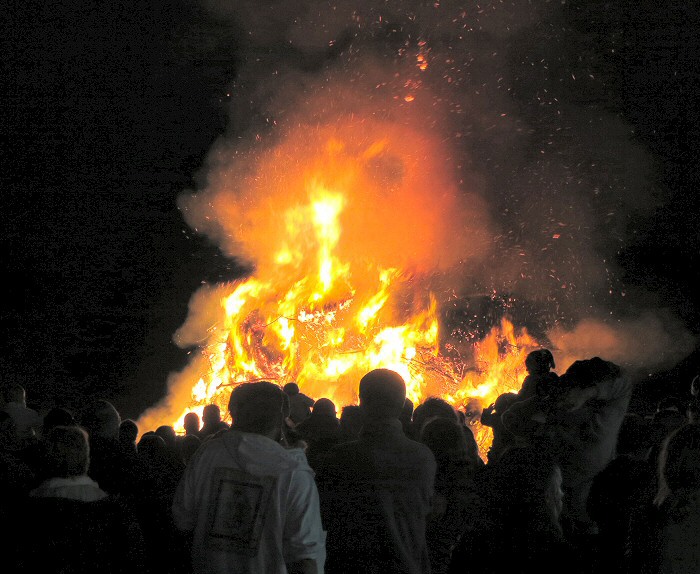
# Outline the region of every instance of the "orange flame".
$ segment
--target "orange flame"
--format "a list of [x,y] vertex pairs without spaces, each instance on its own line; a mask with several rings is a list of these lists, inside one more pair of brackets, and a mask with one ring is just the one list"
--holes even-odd
[[[328,397],[339,407],[357,402],[357,381],[368,371],[382,366],[400,372],[407,384],[407,395],[416,405],[429,396],[441,396],[460,409],[467,410],[483,455],[490,442],[490,430],[478,424],[478,412],[501,393],[518,389],[525,375],[523,364],[526,353],[540,345],[523,329],[518,333],[506,318],[485,339],[473,345],[473,364],[463,364],[440,355],[438,297],[415,286],[411,272],[374,261],[371,253],[354,253],[350,261],[338,246],[343,233],[341,219],[356,186],[353,162],[336,164],[334,173],[324,173],[329,163],[318,160],[313,171],[295,173],[291,188],[303,191],[275,217],[284,230],[272,252],[266,254],[269,263],[258,268],[258,275],[232,284],[220,303],[220,321],[210,329],[206,350],[208,370],[192,385],[191,401],[174,425],[180,431],[185,413],[193,410],[201,414],[204,404],[216,402],[225,413],[231,386],[249,381],[272,380],[282,384],[296,380],[305,393],[315,398]],[[359,157],[362,161],[381,155],[387,144],[382,140],[369,144]],[[344,144],[331,137],[321,150],[335,156]]]

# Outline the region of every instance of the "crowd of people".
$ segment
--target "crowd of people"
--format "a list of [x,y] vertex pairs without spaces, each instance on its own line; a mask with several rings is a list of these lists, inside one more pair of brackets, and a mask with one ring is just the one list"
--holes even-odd
[[[632,384],[620,366],[596,357],[575,362],[559,375],[549,349],[530,352],[524,364],[528,373],[519,392],[505,393],[479,412],[457,408],[441,398],[431,396],[415,407],[406,395],[406,383],[396,371],[378,368],[363,375],[358,386],[359,404],[338,408],[329,398],[308,398],[294,382],[283,387],[268,381],[241,384],[232,389],[226,418],[215,403],[184,417],[184,435],[167,425],[143,432],[106,400],[93,400],[77,413],[57,406],[42,416],[27,405],[25,388],[15,383],[3,386],[0,413],[0,511],[9,527],[3,560],[13,572],[189,574],[213,573],[324,573],[429,574],[559,572],[700,573],[700,436],[698,386],[694,380],[687,402],[662,401],[653,416],[630,411]],[[493,428],[493,441],[483,461],[473,432],[475,421]]]

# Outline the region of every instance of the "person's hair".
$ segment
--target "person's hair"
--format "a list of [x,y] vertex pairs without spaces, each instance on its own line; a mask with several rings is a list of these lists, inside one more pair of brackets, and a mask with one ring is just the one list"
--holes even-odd
[[359,405],[344,405],[341,411],[339,428],[343,440],[348,441],[356,439],[359,435],[361,429],[364,422],[364,414]]
[[549,370],[556,367],[552,353],[547,349],[540,349],[531,352],[526,356],[525,363],[526,369],[530,374],[541,373],[545,373],[551,371]]
[[184,417],[183,421],[183,425],[186,432],[198,431],[200,428],[200,418],[197,413],[192,411],[187,413]]
[[203,409],[202,419],[205,423],[218,422],[221,418],[221,410],[218,404],[213,403],[205,405]]
[[162,437],[168,447],[174,447],[177,440],[177,435],[175,430],[173,426],[169,425],[162,425],[157,427],[155,431],[156,435]]
[[47,412],[42,421],[42,435],[48,432],[53,428],[57,426],[71,426],[76,424],[75,418],[69,410],[61,407],[53,407]]
[[453,420],[446,418],[439,417],[427,421],[422,430],[419,437],[420,441],[431,449],[439,465],[443,462],[449,460],[460,460],[472,462],[472,453],[470,453],[466,435],[463,426]]
[[436,397],[429,397],[422,403],[417,406],[414,411],[412,420],[413,436],[416,438],[420,437],[423,427],[427,421],[435,417],[446,418],[452,421],[459,423],[459,416],[455,408],[442,398]]
[[292,382],[285,384],[283,388],[284,393],[285,393],[290,396],[292,395],[299,394],[300,390],[298,384],[293,382]]
[[658,490],[654,503],[659,507],[669,495],[681,488],[696,489],[700,488],[700,425],[694,424],[686,424],[671,432],[664,440],[658,458]]
[[267,381],[240,384],[232,391],[229,402],[229,411],[233,421],[232,428],[245,432],[261,434],[266,434],[277,428],[281,428],[283,420],[283,393],[279,386]]
[[87,431],[91,438],[101,437],[102,438],[118,438],[119,430],[121,422],[121,418],[117,410],[109,401],[103,399],[99,399],[92,402],[85,410],[81,418],[81,424]]
[[76,425],[67,426],[59,425],[52,428],[42,439],[43,462],[47,477],[70,478],[86,474],[89,466],[90,452],[87,432],[82,428]]
[[125,419],[120,423],[119,434],[120,438],[126,441],[135,443],[135,442],[138,437],[138,433],[139,431],[137,423],[131,419]]
[[381,368],[370,371],[361,378],[359,385],[359,393],[360,405],[368,418],[399,418],[404,407],[406,395],[406,385],[400,374],[392,370]]
[[312,409],[312,415],[316,417],[317,416],[336,417],[336,406],[330,399],[326,398],[321,398],[314,402]]

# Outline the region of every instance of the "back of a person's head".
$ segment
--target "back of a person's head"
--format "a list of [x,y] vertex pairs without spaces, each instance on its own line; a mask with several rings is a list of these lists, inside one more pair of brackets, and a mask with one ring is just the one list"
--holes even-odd
[[343,441],[355,440],[359,435],[364,422],[364,414],[359,405],[346,405],[341,409],[340,422],[340,429]]
[[203,409],[202,420],[204,424],[208,424],[215,423],[221,420],[221,412],[220,408],[218,404],[213,403],[206,405]]
[[300,393],[300,390],[298,384],[294,382],[291,382],[284,385],[282,391],[289,396],[295,395]]
[[42,439],[43,464],[47,476],[52,477],[70,478],[86,474],[89,466],[90,454],[87,432],[77,425],[65,426],[58,425],[52,428]]
[[658,460],[659,482],[659,493],[663,494],[681,489],[700,489],[700,425],[692,424],[687,424],[670,433],[662,445]]
[[446,418],[454,422],[459,422],[459,417],[455,408],[444,399],[437,397],[429,397],[422,403],[415,408],[413,415],[413,421],[412,425],[414,437],[419,437],[422,431],[423,425],[429,420],[437,417]]
[[449,461],[464,461],[471,462],[471,458],[464,428],[459,423],[448,418],[438,417],[427,421],[423,427],[419,437],[420,441],[431,449],[438,463]]
[[552,353],[547,349],[540,349],[530,352],[526,357],[525,362],[526,370],[531,374],[540,374],[548,372],[555,367],[554,359]]
[[399,418],[404,407],[406,395],[406,385],[400,374],[392,370],[381,368],[370,371],[360,379],[359,392],[360,405],[368,419]]
[[183,420],[183,426],[185,430],[186,434],[190,434],[198,432],[200,428],[200,419],[199,415],[195,412],[188,412],[185,416]]
[[330,399],[326,398],[319,398],[314,404],[312,410],[312,416],[317,417],[321,416],[323,417],[336,418],[336,406]]
[[96,438],[101,438],[118,439],[121,418],[115,407],[108,400],[100,399],[92,402],[83,411],[80,421],[81,425],[86,429],[91,439]]
[[25,404],[26,399],[26,393],[25,388],[21,385],[17,383],[10,383],[2,388],[2,396],[4,403],[16,402]]
[[42,434],[45,434],[53,428],[57,426],[71,426],[77,424],[73,415],[68,409],[60,407],[52,407],[43,418],[42,425]]
[[139,429],[137,423],[131,419],[125,419],[120,423],[119,434],[120,440],[130,443],[135,443],[138,436]]
[[245,432],[265,434],[277,429],[281,430],[283,419],[283,393],[279,386],[267,381],[262,381],[253,383],[244,383],[235,387],[231,394],[229,402],[229,409],[232,419],[232,428]]
[[155,434],[161,437],[169,447],[174,447],[177,440],[177,434],[173,426],[169,425],[161,425],[155,429]]
[[154,460],[163,458],[167,450],[167,446],[164,439],[153,431],[148,431],[142,435],[137,445],[139,455],[148,459]]

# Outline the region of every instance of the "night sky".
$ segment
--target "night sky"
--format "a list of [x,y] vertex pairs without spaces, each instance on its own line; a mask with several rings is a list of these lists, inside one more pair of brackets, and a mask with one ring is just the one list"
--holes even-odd
[[[109,399],[125,418],[136,418],[165,395],[167,374],[184,368],[189,354],[171,341],[187,316],[187,302],[200,285],[238,278],[244,267],[190,227],[178,207],[178,196],[204,186],[206,156],[221,135],[234,139],[248,108],[238,104],[231,86],[242,68],[248,79],[256,75],[245,25],[256,17],[230,18],[228,12],[187,1],[85,4],[28,1],[11,7],[2,41],[5,104],[3,108],[3,242],[2,381],[16,380],[27,388],[29,404],[40,410],[59,404],[76,410],[88,395]],[[614,119],[639,157],[640,180],[629,179],[645,190],[625,189],[628,206],[643,196],[644,209],[629,209],[617,248],[605,251],[614,257],[616,289],[645,298],[645,303],[670,309],[689,335],[700,335],[698,199],[698,110],[695,93],[699,73],[698,6],[670,7],[650,2],[562,1],[554,16],[543,10],[517,35],[506,35],[502,48],[510,51],[508,104],[533,123],[539,108],[530,103],[542,76],[522,74],[564,47],[568,58],[552,74],[569,79],[583,69],[591,79],[560,90],[569,105]],[[309,76],[334,61],[342,61],[354,42],[340,38],[334,49],[311,51],[289,44],[265,46],[267,58],[276,50],[287,67]],[[651,375],[644,383],[644,393],[654,399],[669,391],[684,393],[698,368],[697,343],[694,351]],[[283,18],[294,18],[292,6],[301,13],[320,2],[289,3]],[[523,50],[523,61],[514,59],[518,50]],[[388,32],[383,46],[395,41]]]

